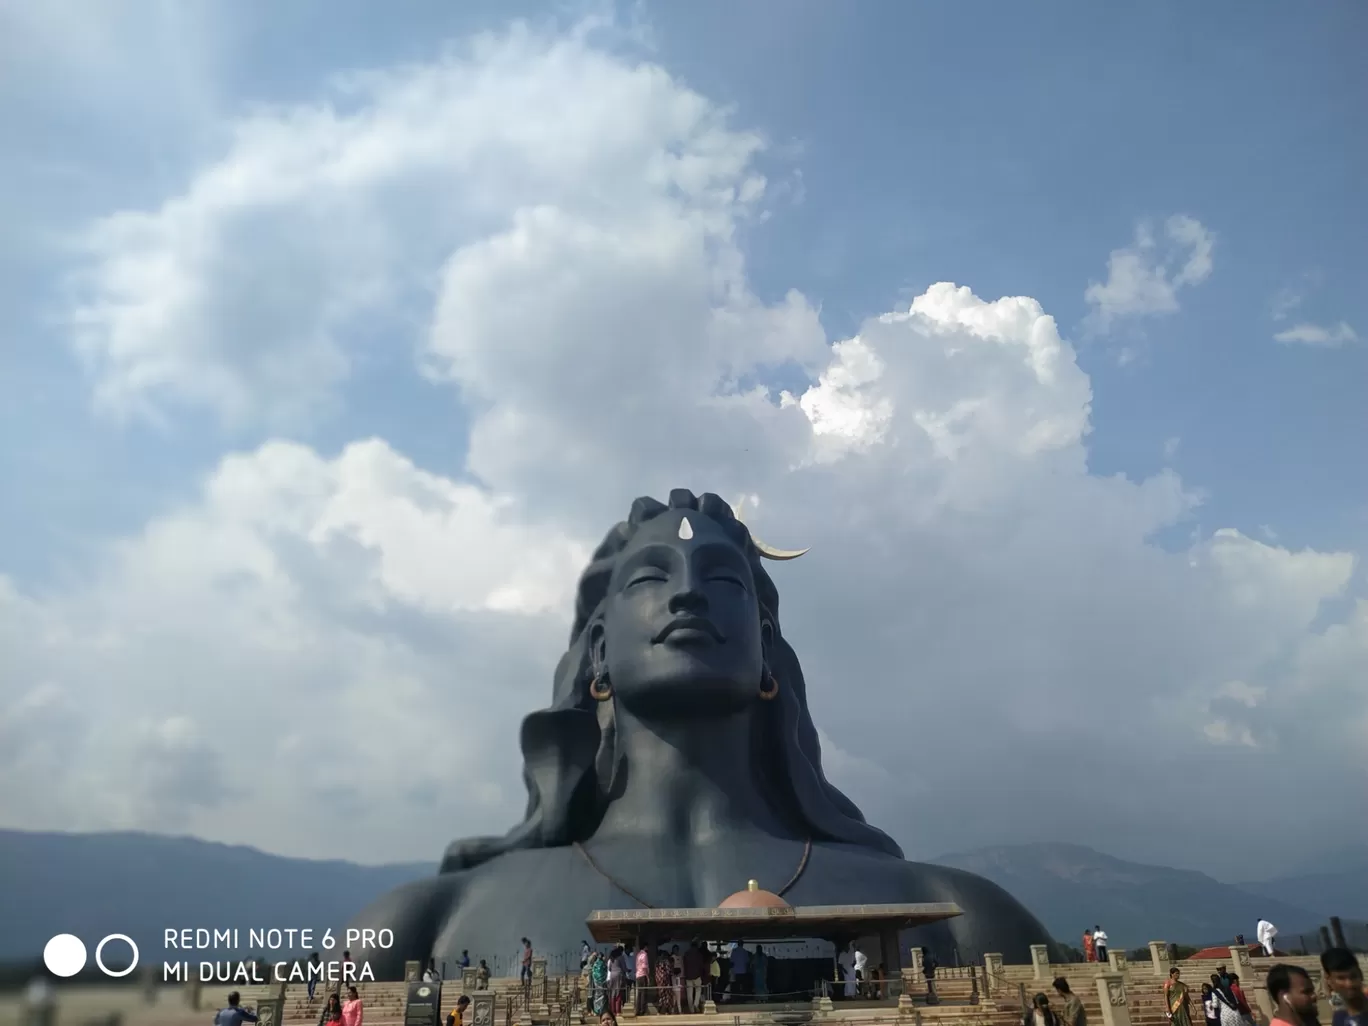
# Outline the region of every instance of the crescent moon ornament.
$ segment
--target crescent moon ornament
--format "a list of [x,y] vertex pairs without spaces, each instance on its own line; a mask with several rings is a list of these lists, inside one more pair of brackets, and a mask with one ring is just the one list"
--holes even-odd
[[[786,561],[796,559],[808,552],[810,548],[805,548],[797,550],[785,550],[772,547],[751,533],[751,540],[761,557],[776,561]],[[742,512],[745,502],[744,495],[733,507],[733,512],[737,521],[743,523]]]

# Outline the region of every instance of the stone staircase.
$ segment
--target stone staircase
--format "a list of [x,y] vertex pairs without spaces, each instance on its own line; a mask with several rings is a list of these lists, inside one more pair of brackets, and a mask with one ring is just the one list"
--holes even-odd
[[[408,987],[403,983],[379,982],[362,982],[357,984],[358,995],[362,1001],[364,1026],[402,1026]],[[316,1026],[331,992],[332,983],[321,983],[316,989],[314,1000],[309,1002],[307,984],[296,983],[286,986],[282,1026]],[[248,1003],[247,993],[243,993],[243,1003]],[[345,984],[341,994],[346,995]]]
[[[358,994],[363,1002],[363,1026],[403,1026],[407,989],[407,983],[379,982],[358,983]],[[330,992],[329,985],[320,984],[312,1001],[308,999],[306,984],[295,983],[286,988],[282,1026],[316,1026]],[[500,1026],[509,1018],[515,1018],[522,1005],[523,988],[518,978],[491,979],[489,989],[495,996],[495,1025]],[[463,992],[460,979],[443,981],[439,1007],[443,1017],[454,1009],[457,1001]],[[553,993],[566,988],[556,986],[554,979],[548,989]],[[243,990],[243,1004],[249,1004],[248,991]],[[559,1011],[559,1002],[553,1002],[553,1011]],[[268,988],[251,988],[264,994]],[[470,1012],[465,1021],[470,1025]]]
[[[1036,992],[1045,992],[1057,1009],[1062,1003],[1052,988],[1053,977],[1063,976],[1083,1003],[1090,1026],[1099,1026],[1103,1021],[1101,1002],[1097,981],[1099,977],[1115,973],[1111,966],[1097,963],[1070,963],[1050,965],[1049,978],[1043,980],[1032,966],[1005,965],[996,976],[993,1003],[1000,1008],[1012,1010],[1020,1021],[1022,994],[1028,1003]],[[1175,963],[1191,993],[1191,1011],[1195,1026],[1203,1026],[1200,988],[1222,965],[1236,972],[1257,1022],[1268,1023],[1268,1016],[1261,1008],[1267,970],[1277,963],[1298,965],[1307,970],[1325,997],[1318,956],[1312,955],[1254,959],[1243,970],[1232,960],[1186,960]],[[1127,1003],[1131,1026],[1168,1026],[1167,1007],[1163,987],[1167,974],[1167,963],[1157,971],[1152,961],[1128,963],[1124,972]],[[1328,1006],[1322,1009],[1323,1021],[1329,1021]]]
[[[1063,976],[1084,1005],[1090,1026],[1106,1026],[1114,1008],[1103,1009],[1098,977],[1115,973],[1110,966],[1078,963],[1035,967],[1030,965],[997,965],[990,984],[983,967],[939,967],[934,981],[941,1004],[927,1006],[925,984],[912,983],[909,1002],[838,1000],[817,1019],[832,1026],[1021,1026],[1023,997],[1027,1002],[1036,992],[1045,992],[1057,1009],[1062,1004],[1050,985],[1055,976]],[[118,988],[117,995],[130,997],[124,1021],[132,1026],[205,1026],[207,1010],[218,1006],[228,987],[205,986],[198,1010],[190,1005],[184,988],[167,988],[154,1005],[144,1007],[134,988]],[[1278,962],[1301,965],[1323,987],[1316,955],[1254,960],[1242,968],[1232,960],[1183,961],[1177,964],[1193,995],[1194,1026],[1203,1026],[1198,998],[1201,984],[1223,963],[1236,970],[1260,1023],[1268,1022],[1258,999],[1269,967]],[[807,1001],[780,1008],[720,1003],[715,1014],[648,1017],[653,1026],[764,1026],[796,1020],[813,1010]],[[1149,961],[1128,963],[1124,973],[1129,1026],[1168,1026],[1162,988],[1168,965],[1162,962],[1158,972]],[[362,982],[357,987],[364,1004],[364,1026],[404,1026],[406,983]],[[549,977],[547,1009],[535,1008],[537,1026],[576,1026],[593,1018],[583,1016],[583,995],[577,990],[577,977]],[[286,986],[281,1026],[316,1026],[331,986],[320,983],[314,1001],[308,1001],[306,984],[296,983]],[[521,983],[515,978],[493,979],[489,988],[495,997],[494,1026],[525,1026],[528,1020]],[[280,991],[278,986],[238,986],[244,1006],[253,1007]],[[443,983],[440,1006],[443,1020],[462,992],[460,979]],[[899,997],[902,979],[888,980],[889,999]],[[0,1026],[21,1026],[20,1020],[0,1014]],[[977,981],[978,1003],[970,1003],[976,987],[971,972]],[[1322,1021],[1329,1022],[1329,1009],[1322,1007]],[[630,1016],[624,1016],[620,1026],[630,1026]],[[64,1020],[58,1026],[84,1020]],[[468,1013],[465,1026],[474,1026]]]

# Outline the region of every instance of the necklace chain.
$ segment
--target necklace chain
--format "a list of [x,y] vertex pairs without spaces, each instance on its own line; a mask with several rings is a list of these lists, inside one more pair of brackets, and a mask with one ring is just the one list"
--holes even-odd
[[[602,878],[625,895],[648,910],[658,907],[641,898],[630,890],[600,866],[580,842],[574,842],[573,846],[591,868]],[[803,852],[797,867],[790,879],[775,894],[780,897],[784,896],[798,881],[805,871],[809,862],[812,850],[812,841],[810,837],[805,840]]]

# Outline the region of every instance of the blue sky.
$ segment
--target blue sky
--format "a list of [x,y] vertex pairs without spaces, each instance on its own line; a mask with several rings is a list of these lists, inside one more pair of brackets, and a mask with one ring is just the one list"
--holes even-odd
[[[1149,548],[1198,564],[1222,528],[1267,547],[1253,561],[1342,554],[1280,647],[1249,662],[1203,651],[1174,673],[1196,705],[1263,712],[1262,730],[1293,715],[1265,697],[1279,692],[1314,725],[1315,687],[1340,688],[1357,648],[1318,632],[1353,621],[1368,547],[1368,136],[1357,42],[1368,32],[1368,13],[1355,4],[1041,5],[810,2],[645,5],[343,4],[0,6],[0,104],[16,158],[0,170],[0,312],[9,328],[0,356],[0,573],[52,631],[87,629],[117,639],[138,627],[91,604],[125,587],[180,605],[176,570],[133,586],[109,567],[176,518],[226,523],[207,487],[227,453],[259,454],[272,440],[301,445],[326,464],[352,443],[374,438],[421,472],[507,500],[520,522],[589,546],[626,498],[662,484],[631,476],[652,457],[608,448],[622,493],[583,481],[583,494],[554,501],[550,465],[537,472],[541,441],[593,454],[559,430],[525,438],[503,457],[470,446],[472,426],[487,418],[490,433],[525,376],[560,364],[534,355],[510,378],[472,373],[472,340],[427,343],[443,293],[444,260],[477,237],[494,238],[515,212],[577,195],[582,208],[617,218],[609,185],[549,178],[526,196],[432,215],[446,191],[485,187],[426,164],[399,185],[330,201],[349,232],[325,237],[332,224],[262,200],[261,217],[221,221],[192,184],[212,168],[229,166],[246,123],[322,108],[331,81],[362,69],[398,76],[463,53],[473,32],[507,33],[514,7],[540,39],[570,36],[586,16],[600,19],[585,45],[623,68],[658,67],[736,132],[753,132],[763,144],[747,165],[767,179],[761,211],[726,215],[708,244],[745,262],[738,280],[758,304],[778,310],[792,289],[811,312],[774,330],[805,339],[818,322],[827,345],[866,331],[867,318],[906,308],[936,282],[956,282],[986,301],[1030,296],[1053,318],[1087,380],[1068,395],[1089,424],[1063,459],[1022,493],[984,492],[981,510],[1004,545],[1036,517],[1017,498],[1073,473],[1090,496],[1110,487],[1100,482],[1121,474],[1133,489],[1123,506],[1148,524],[1117,566],[1150,560]],[[186,260],[199,233],[221,249],[166,333],[167,347],[188,346],[171,384],[141,388],[169,365],[149,342],[118,408],[100,404],[116,346],[109,307],[84,325],[97,335],[95,363],[81,361],[77,312],[91,295],[91,275],[113,265],[113,243],[91,250],[101,224],[137,215],[158,240],[183,207],[167,260]],[[0,815],[16,825],[188,827],[205,833],[208,816],[248,785],[222,769],[218,804],[162,794],[119,810],[75,808],[51,821],[21,808]],[[49,686],[78,706],[89,673],[49,652],[24,653],[0,694],[13,725]],[[433,666],[499,661],[452,638],[427,652],[409,610],[400,623],[361,631],[367,644],[401,647],[415,688],[434,687]],[[822,373],[820,353],[795,341],[757,354],[745,380],[802,394]],[[313,387],[286,358],[301,337],[320,330],[347,365],[306,409],[285,400]],[[658,343],[606,304],[583,316],[583,335],[551,328],[546,352],[572,352],[578,339],[611,337],[638,352]],[[130,732],[152,730],[171,750],[213,728],[209,706],[162,711],[148,695]],[[385,296],[329,320],[325,330],[313,320],[330,304],[349,304],[334,264],[359,258],[350,247],[394,246],[389,266],[345,270]],[[762,495],[803,495],[798,483],[716,456],[701,465]],[[1068,647],[1086,628],[1060,603],[1050,638],[1025,643],[1018,658]],[[1234,725],[1191,746],[1192,772],[1242,764],[1213,738],[1240,734]],[[672,376],[620,383],[623,394],[683,403],[688,388]],[[1061,529],[1072,519],[1127,517],[1108,501],[1064,500],[1051,514]],[[1061,546],[1052,572],[1061,578],[1107,564],[1088,545]],[[501,763],[483,812],[495,828],[517,775]],[[245,414],[226,416],[215,373],[239,382],[253,398]],[[339,118],[384,106],[366,91],[330,95]],[[1193,616],[1234,617],[1259,589],[1240,573],[1227,606]],[[193,629],[151,642],[121,672],[182,643],[192,649]],[[422,856],[429,837],[356,853],[358,858]],[[851,750],[859,720],[832,712],[833,747]],[[848,768],[857,797],[895,763]],[[285,576],[340,573],[334,552],[306,574],[275,548]],[[1032,598],[1026,582],[984,579],[985,594]],[[298,615],[354,631],[354,619],[314,604]],[[576,137],[565,158],[621,143],[610,135]],[[1130,841],[1109,827],[1073,839],[1115,849]],[[1292,751],[1248,734],[1240,759]],[[1059,397],[1001,400],[1029,418]],[[888,538],[915,538],[923,519],[884,523]],[[1231,621],[1230,653],[1264,620]],[[1138,280],[1120,280],[1108,260],[1131,253]],[[508,351],[493,313],[479,344]],[[550,671],[555,645],[542,649],[508,626]],[[383,552],[374,528],[355,527],[359,546]],[[491,729],[509,729],[529,700],[512,704]],[[1087,290],[1112,283],[1110,318]],[[262,657],[262,679],[300,672]],[[1350,662],[1326,669],[1316,639]],[[970,620],[986,604],[966,586],[964,614]],[[1164,234],[1173,217],[1195,227],[1183,239]],[[1293,767],[1303,782],[1327,767],[1320,760]],[[423,609],[460,635],[461,616]],[[566,97],[567,118],[599,101]],[[517,78],[501,79],[517,119]],[[438,374],[420,372],[425,359],[451,360]],[[901,517],[912,500],[886,507],[884,518]],[[1003,730],[1037,730],[1004,714]],[[994,839],[990,829],[943,847]],[[608,359],[586,340],[582,360]]]

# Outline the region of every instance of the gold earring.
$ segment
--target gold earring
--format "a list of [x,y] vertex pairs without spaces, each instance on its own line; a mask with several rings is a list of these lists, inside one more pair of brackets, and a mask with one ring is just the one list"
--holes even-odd
[[613,693],[610,683],[605,682],[601,683],[601,678],[596,676],[591,682],[589,690],[589,695],[597,701],[602,702],[608,701],[612,697]]
[[767,677],[769,688],[767,689],[762,686],[759,692],[759,696],[762,700],[769,701],[777,697],[779,690],[779,683],[776,677],[772,674],[768,674]]

